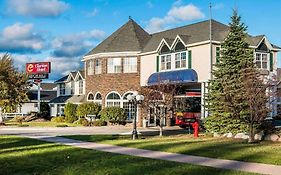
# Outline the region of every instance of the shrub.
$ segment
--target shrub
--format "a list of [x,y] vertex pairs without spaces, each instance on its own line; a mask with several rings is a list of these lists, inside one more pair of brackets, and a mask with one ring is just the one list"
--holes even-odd
[[77,110],[76,115],[80,117],[86,117],[88,115],[96,115],[96,117],[99,113],[101,109],[101,105],[97,103],[89,102],[81,104],[77,107]]
[[57,116],[59,117],[54,117],[50,120],[53,122],[58,122],[56,123],[65,122],[65,120],[63,116]]
[[105,121],[101,120],[95,120],[97,121],[93,121],[92,124],[94,126],[106,126],[107,124]]
[[123,108],[117,107],[107,107],[103,109],[102,109],[99,114],[101,116],[100,118],[101,120],[113,123],[117,123],[119,124],[123,122],[125,122],[126,118],[125,111]]
[[76,117],[76,113],[77,105],[76,104],[68,103],[65,105],[65,112],[64,110],[65,116],[65,122],[72,123],[78,119],[77,115]]

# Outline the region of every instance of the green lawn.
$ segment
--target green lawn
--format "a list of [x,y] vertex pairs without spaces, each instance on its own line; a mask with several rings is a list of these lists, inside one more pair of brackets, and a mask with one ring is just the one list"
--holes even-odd
[[118,174],[122,175],[131,174],[137,175],[152,174],[166,175],[175,174],[179,175],[184,174],[251,174],[242,172],[225,170],[206,167],[173,162],[149,159],[123,155],[108,153],[92,150],[76,148],[68,146],[64,146],[56,144],[31,139],[12,136],[0,136],[0,163],[1,167],[0,174],[7,175],[11,174],[15,175],[34,174],[58,174],[62,175],[66,174],[68,175],[95,174],[99,175],[112,174]]
[[161,138],[157,136],[155,137],[141,136],[143,137],[135,141],[131,140],[129,136],[106,136],[102,135],[84,136],[66,136],[69,138],[80,140],[103,143],[117,145],[121,146],[138,148],[168,152],[179,153],[183,154],[203,156],[208,157],[243,161],[252,162],[256,162],[270,164],[281,165],[281,142],[271,143],[273,142],[263,142],[255,144],[248,144],[245,140],[230,139],[224,138],[202,137],[195,139],[190,135],[186,134],[184,135],[165,136]]
[[[22,126],[27,127],[57,127],[59,125],[66,125],[70,127],[82,126],[80,125],[79,125],[71,123],[60,123],[48,121],[42,122],[36,122],[30,121],[32,122],[24,122],[23,121]],[[20,126],[18,122],[13,121],[9,121],[4,123],[8,126]]]

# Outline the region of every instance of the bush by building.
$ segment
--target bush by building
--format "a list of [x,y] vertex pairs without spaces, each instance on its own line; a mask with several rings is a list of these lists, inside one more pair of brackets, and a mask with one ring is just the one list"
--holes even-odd
[[100,115],[100,119],[104,121],[111,122],[109,123],[117,124],[124,123],[126,119],[125,110],[123,108],[117,107],[107,107],[103,109],[102,109],[99,114]]
[[65,105],[65,112],[64,110],[65,114],[65,122],[72,123],[78,119],[78,117],[76,115],[77,106],[76,104],[68,103]]

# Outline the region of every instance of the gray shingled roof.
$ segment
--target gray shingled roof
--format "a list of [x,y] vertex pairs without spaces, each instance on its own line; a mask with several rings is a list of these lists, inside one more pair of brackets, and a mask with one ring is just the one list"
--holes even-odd
[[70,95],[66,96],[60,96],[55,98],[48,103],[69,103],[67,102],[74,103],[80,103],[85,101],[85,95]]
[[[187,44],[191,44],[209,40],[209,27],[210,21],[208,20],[168,30],[156,33],[150,35],[146,32],[134,21],[130,19],[127,23],[120,28],[101,43],[90,52],[86,55],[88,55],[105,52],[111,52],[134,51],[139,51],[146,52],[155,51],[163,38],[164,38],[170,47],[177,35]],[[222,42],[226,37],[229,32],[229,26],[221,23],[215,20],[212,20],[212,38],[214,41],[218,41]],[[257,46],[265,35],[253,36],[248,35],[247,42],[252,46]],[[279,48],[278,46],[272,45],[275,48]]]
[[88,55],[106,52],[112,52],[137,51],[141,51],[144,47],[150,38],[150,35],[137,24],[134,20],[130,19],[130,20],[115,32],[97,46],[93,49],[87,54],[85,55]]
[[[177,35],[184,36],[182,39],[184,39],[185,44],[189,44],[209,40],[209,20],[205,21],[204,21],[184,26],[172,29],[157,33],[152,34],[151,38],[145,47],[144,46],[143,52],[147,52],[156,50],[158,46],[162,39],[163,38],[171,38],[175,39]],[[227,25],[220,23],[214,20],[212,20],[212,26],[213,40],[219,41],[223,41],[223,40],[226,36],[228,32],[229,28]]]

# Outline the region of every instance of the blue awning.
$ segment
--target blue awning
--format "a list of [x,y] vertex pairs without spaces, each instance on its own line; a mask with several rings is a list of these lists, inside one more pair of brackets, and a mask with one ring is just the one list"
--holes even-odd
[[198,81],[198,77],[196,71],[192,69],[186,69],[182,70],[171,71],[163,72],[159,72],[151,74],[148,80],[148,86],[152,86],[154,85],[167,83],[170,84],[184,84]]

